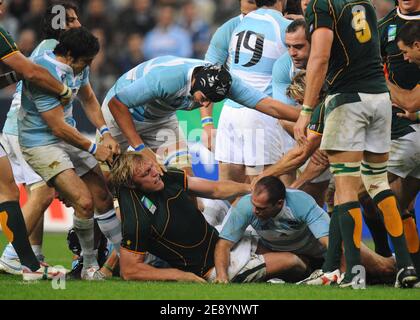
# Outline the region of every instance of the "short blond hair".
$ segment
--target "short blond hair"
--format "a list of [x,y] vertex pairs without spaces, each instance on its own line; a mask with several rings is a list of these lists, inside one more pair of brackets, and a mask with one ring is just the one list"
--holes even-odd
[[[306,71],[305,70],[298,72],[293,78],[291,83],[289,86],[286,91],[286,95],[290,98],[298,102],[299,104],[303,104],[304,96],[305,96],[306,84]],[[321,89],[318,97],[319,101],[323,101],[325,99],[327,90],[325,83],[324,85]]]
[[305,93],[306,83],[306,71],[300,71],[300,72],[296,74],[293,78],[291,83],[288,87],[286,91],[286,95],[290,98],[297,101],[301,103],[303,103]]
[[117,188],[123,186],[134,187],[133,178],[135,167],[138,163],[141,163],[145,161],[144,157],[141,153],[135,152],[126,152],[117,157],[114,161],[111,167],[110,176],[111,183]]

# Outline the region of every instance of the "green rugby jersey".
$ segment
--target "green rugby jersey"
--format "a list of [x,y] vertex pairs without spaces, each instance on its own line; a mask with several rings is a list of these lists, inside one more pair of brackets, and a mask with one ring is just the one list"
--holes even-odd
[[214,251],[218,236],[218,232],[214,227],[207,223],[203,215],[197,208],[195,202],[191,200],[186,191],[188,190],[187,179],[185,172],[171,168],[162,178],[165,185],[163,191],[152,193],[145,193],[136,189],[123,187],[118,190],[117,194],[121,212],[122,226],[122,238],[121,246],[131,251],[139,253],[149,252],[165,261],[175,268],[188,272],[192,272],[202,277],[214,266]]
[[388,91],[382,69],[379,44],[379,36],[377,26],[376,12],[369,0],[311,0],[307,8],[305,16],[310,33],[319,28],[328,28],[334,32],[334,37],[326,80],[329,86],[328,94],[343,93],[353,93],[357,92],[374,94],[379,93],[383,93]]
[[8,57],[13,54],[17,53],[18,51],[17,45],[9,33],[1,27],[0,28],[0,60],[2,60]]
[[[397,46],[396,37],[401,27],[407,22],[413,20],[420,20],[420,12],[415,12],[408,14],[402,14],[397,7],[389,13],[389,14],[379,21],[378,26],[380,35],[381,51],[382,56],[388,75],[389,80],[401,88],[408,90],[411,90],[420,84],[420,73],[418,68],[416,65],[405,60],[402,53]],[[402,113],[403,111],[394,107],[393,109],[392,130],[392,140],[397,139],[410,133],[416,131],[410,126],[416,122],[401,118],[396,116],[397,113]]]

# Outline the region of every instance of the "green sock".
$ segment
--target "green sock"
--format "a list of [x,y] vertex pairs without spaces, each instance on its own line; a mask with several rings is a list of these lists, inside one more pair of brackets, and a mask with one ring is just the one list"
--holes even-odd
[[39,270],[40,265],[36,257],[31,248],[28,238],[26,227],[19,203],[16,201],[11,201],[7,202],[0,203],[0,220],[3,230],[3,232],[13,246],[19,258],[22,265],[34,271]]
[[337,269],[339,269],[340,265],[341,258],[342,252],[342,239],[339,221],[339,214],[336,209],[338,207],[334,207],[331,217],[329,228],[329,234],[328,249],[325,257],[325,261],[321,269],[325,272],[331,272]]
[[415,269],[420,271],[420,242],[415,219],[415,215],[408,211],[402,217],[404,229],[405,236],[409,253],[410,253],[411,258],[414,265]]
[[346,282],[351,282],[358,273],[352,274],[353,267],[361,265],[360,250],[362,234],[362,216],[359,203],[357,202],[350,202],[337,206],[339,218],[341,233],[343,238],[346,263],[346,272],[344,280]]
[[384,257],[392,257],[392,252],[389,246],[388,239],[388,234],[383,221],[381,213],[375,204],[372,200],[369,195],[365,194],[359,198],[360,203],[362,206],[363,210],[362,214],[365,222],[372,236],[375,246],[375,252]]
[[406,240],[403,229],[403,224],[400,211],[398,207],[396,199],[394,195],[391,190],[386,190],[379,193],[373,200],[377,205],[383,215],[386,229],[387,230],[394,248],[397,262],[397,267],[399,269],[413,265],[408,249]]

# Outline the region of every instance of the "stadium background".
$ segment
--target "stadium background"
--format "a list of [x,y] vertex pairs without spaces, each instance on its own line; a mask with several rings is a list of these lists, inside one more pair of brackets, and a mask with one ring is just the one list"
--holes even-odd
[[[91,66],[91,83],[100,102],[119,76],[140,63],[158,55],[167,54],[203,59],[212,35],[218,26],[239,13],[239,0],[76,0],[80,7],[79,17],[82,24],[91,30],[100,40],[101,50]],[[2,7],[3,13],[0,18],[0,23],[14,38],[23,54],[29,55],[42,38],[41,26],[42,16],[48,4],[48,0],[5,0]],[[217,166],[208,152],[199,143],[201,128],[199,110],[190,112],[178,112],[177,114],[184,132],[189,139],[195,163],[193,167],[195,175],[217,180]],[[46,215],[45,227],[47,231],[65,231],[71,226],[71,211],[55,200]],[[14,85],[0,91],[0,133],[14,92]],[[79,130],[93,137],[94,129],[77,103],[74,110]],[[385,15],[394,5],[393,0],[374,0],[379,18]],[[298,0],[288,0],[287,13],[300,13]],[[218,103],[215,107],[214,116],[216,127],[222,105]],[[364,226],[364,238],[370,237],[366,227]],[[417,201],[416,212],[420,212],[420,201]],[[0,66],[1,72],[7,71],[4,66]],[[26,197],[22,191],[22,203]],[[166,31],[162,32],[163,25]]]

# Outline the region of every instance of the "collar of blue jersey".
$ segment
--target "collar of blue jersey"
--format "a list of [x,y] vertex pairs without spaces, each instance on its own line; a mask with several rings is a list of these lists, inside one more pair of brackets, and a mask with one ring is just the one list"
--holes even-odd
[[69,73],[73,75],[73,69],[68,65],[56,60],[56,55],[52,52],[54,51],[46,51],[44,54],[44,59],[52,63],[57,66],[64,71]]
[[417,11],[412,13],[406,14],[402,14],[399,7],[397,7],[397,15],[401,18],[405,20],[416,20],[420,19],[420,12]]

